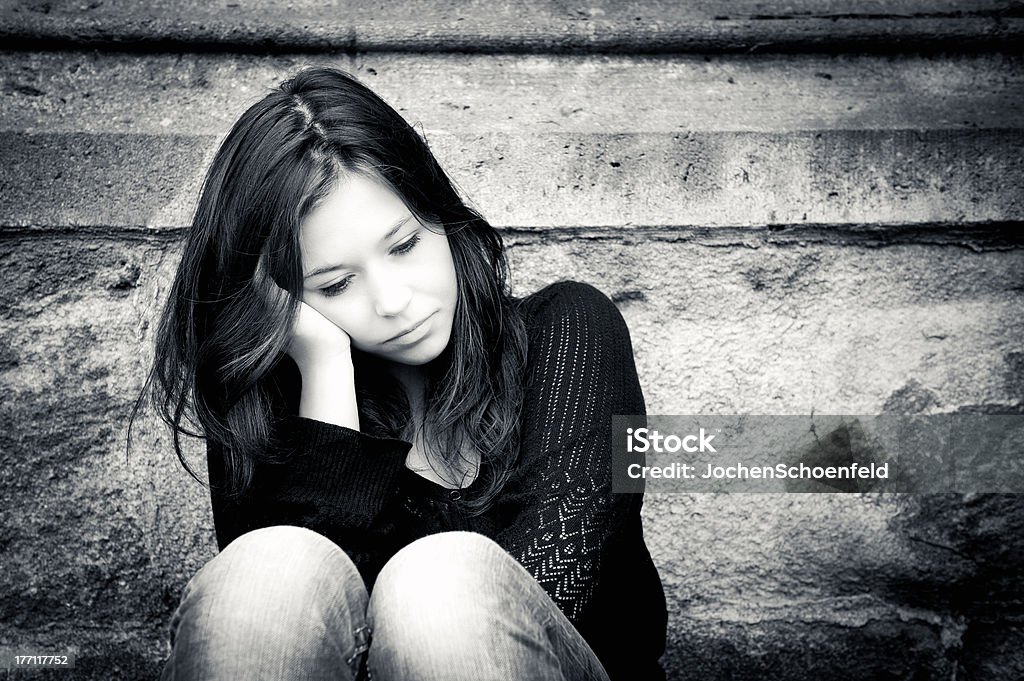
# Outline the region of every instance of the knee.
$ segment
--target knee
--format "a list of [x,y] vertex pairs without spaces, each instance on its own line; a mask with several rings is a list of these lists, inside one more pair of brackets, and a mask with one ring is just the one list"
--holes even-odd
[[341,668],[350,654],[342,645],[355,639],[353,631],[364,624],[367,595],[358,571],[347,555],[326,538],[302,527],[278,526],[252,531],[236,539],[194,576],[187,586],[171,624],[172,653],[165,669],[165,678],[269,678],[293,660],[310,668]]
[[[375,584],[369,607],[375,630],[415,637],[425,636],[436,642],[440,640],[458,641],[480,635],[492,619],[493,610],[500,607],[494,598],[494,584],[502,579],[501,566],[508,561],[515,562],[499,545],[482,535],[468,532],[446,532],[425,537],[410,544],[397,553],[382,570]],[[392,626],[396,617],[401,619],[402,627]]]
[[221,552],[220,556],[242,553],[274,561],[278,561],[294,552],[307,556],[315,554],[329,553],[335,545],[325,537],[307,528],[288,525],[277,525],[253,530],[239,536]]
[[274,526],[248,532],[232,542],[198,574],[199,588],[215,585],[224,592],[243,596],[247,599],[279,596],[286,591],[290,598],[314,597],[318,591],[333,583],[358,575],[348,556],[327,538],[306,528],[291,526]]
[[235,628],[256,622],[269,623],[271,614],[277,628],[311,620],[311,615],[340,602],[346,607],[359,607],[351,602],[361,600],[365,610],[365,590],[356,567],[345,553],[325,537],[305,528],[290,526],[275,526],[255,530],[240,536],[200,570],[188,584],[182,600],[182,610],[211,627]]
[[462,593],[477,594],[483,585],[494,580],[503,563],[515,561],[494,541],[478,533],[456,531],[435,534],[419,539],[400,550],[384,567],[377,580],[374,593],[385,597],[395,592],[406,598],[418,597],[428,601],[456,598]]
[[[453,570],[458,571],[475,572],[480,564],[485,566],[507,560],[514,560],[503,548],[491,539],[482,534],[466,531],[449,531],[426,536],[411,543],[400,550],[387,564],[380,575],[386,576],[392,573],[400,573],[406,578],[424,572],[418,568],[429,566],[438,571],[449,572]],[[412,575],[405,575],[409,566],[413,566]]]
[[399,551],[382,570],[370,598],[368,614],[373,631],[374,643],[370,650],[369,663],[374,675],[383,678],[451,679],[462,678],[532,678],[514,673],[517,662],[509,651],[509,641],[544,636],[535,632],[523,634],[528,625],[509,614],[522,609],[515,586],[526,571],[497,544],[482,535],[465,532],[447,532],[420,539]]

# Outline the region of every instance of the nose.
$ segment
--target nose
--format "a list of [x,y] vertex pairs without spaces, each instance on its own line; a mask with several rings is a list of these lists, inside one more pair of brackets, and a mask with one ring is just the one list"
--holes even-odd
[[377,289],[375,300],[375,310],[378,315],[384,317],[398,316],[406,308],[412,297],[412,291],[408,286],[395,282],[383,282]]

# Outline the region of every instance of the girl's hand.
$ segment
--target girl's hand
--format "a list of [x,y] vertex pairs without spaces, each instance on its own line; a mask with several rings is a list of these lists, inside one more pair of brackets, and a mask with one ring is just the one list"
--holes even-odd
[[286,351],[297,364],[302,377],[299,416],[359,430],[359,416],[355,390],[350,338],[347,334],[307,303],[302,302],[292,328],[292,337]]
[[300,308],[293,324],[291,341],[286,349],[287,354],[294,360],[304,375],[308,369],[323,369],[343,364],[351,364],[351,341],[347,333],[305,302],[300,302]]
[[[359,430],[359,417],[351,353],[351,340],[347,333],[305,302],[301,302],[292,325],[290,339],[285,351],[297,364],[302,380],[298,416]],[[261,261],[254,276],[254,283],[264,291],[271,310],[284,310],[288,294],[267,276]]]
[[[347,333],[334,324],[308,304],[300,301],[300,307],[292,324],[290,341],[285,351],[296,363],[304,376],[320,369],[351,366],[350,338]],[[253,284],[262,290],[271,311],[286,309],[289,294],[270,277],[262,257],[257,263],[253,278]]]

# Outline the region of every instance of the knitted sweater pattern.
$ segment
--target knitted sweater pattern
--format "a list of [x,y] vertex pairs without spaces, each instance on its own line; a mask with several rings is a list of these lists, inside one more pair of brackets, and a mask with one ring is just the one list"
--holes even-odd
[[[662,586],[643,540],[640,512],[643,495],[611,493],[611,416],[645,413],[628,330],[620,313],[606,296],[586,284],[563,282],[548,287],[520,301],[529,342],[518,462],[495,503],[481,516],[466,516],[457,500],[474,489],[480,478],[464,490],[449,490],[407,469],[404,462],[412,444],[295,416],[294,408],[279,422],[292,453],[283,464],[258,464],[251,486],[240,499],[227,499],[215,491],[224,478],[222,457],[214,446],[207,449],[217,543],[221,549],[245,532],[272,525],[301,525],[324,535],[348,553],[370,589],[384,564],[401,548],[417,538],[441,531],[470,530],[491,537],[531,573],[599,656],[612,679],[664,679],[658,660],[664,649],[666,616]],[[298,396],[298,376],[284,392]]]

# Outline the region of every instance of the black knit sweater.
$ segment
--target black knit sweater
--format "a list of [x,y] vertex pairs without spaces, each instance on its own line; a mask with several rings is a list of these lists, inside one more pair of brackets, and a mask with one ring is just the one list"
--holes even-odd
[[[381,568],[401,547],[420,537],[448,530],[473,530],[494,539],[532,574],[596,652],[614,681],[664,679],[658,660],[665,646],[666,612],[662,586],[643,539],[640,515],[642,495],[611,492],[611,416],[645,413],[627,328],[620,314],[608,298],[589,285],[566,282],[549,286],[521,301],[528,337],[527,378],[518,462],[495,504],[482,516],[468,517],[456,502],[463,491],[445,489],[404,467],[411,443],[374,437],[356,431],[291,415],[281,421],[293,453],[286,463],[257,466],[253,484],[241,500],[227,500],[215,492],[212,497],[215,528],[220,549],[247,531],[270,525],[302,525],[328,537],[349,554],[370,588]],[[215,447],[209,447],[208,458],[211,484],[223,481],[223,461]],[[293,376],[292,394],[298,396],[298,376]]]

